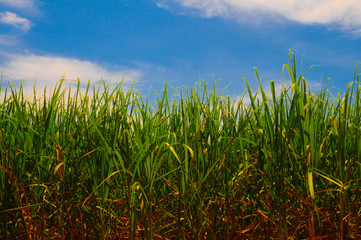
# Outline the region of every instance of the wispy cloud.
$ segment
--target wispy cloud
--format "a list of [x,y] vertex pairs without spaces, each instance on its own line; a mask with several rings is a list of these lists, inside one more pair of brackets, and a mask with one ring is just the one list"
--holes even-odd
[[303,24],[336,24],[341,26],[350,30],[360,29],[361,25],[361,3],[357,0],[324,0],[320,1],[308,0],[301,1],[297,0],[217,0],[159,0],[157,5],[164,8],[168,8],[175,2],[181,6],[190,9],[196,9],[204,17],[214,17],[237,18],[245,21],[267,19],[272,18],[273,20],[288,19]]
[[30,20],[19,16],[17,14],[10,12],[7,11],[7,12],[0,13],[0,23],[11,25],[24,31],[28,31],[31,27],[32,24]]
[[5,4],[5,5],[19,8],[32,8],[34,5],[34,1],[32,0],[0,0],[0,3]]
[[15,46],[17,45],[19,41],[16,36],[5,34],[0,34],[0,45],[7,46]]
[[5,64],[0,64],[0,68],[3,72],[6,80],[11,81],[20,80],[24,80],[24,85],[31,88],[36,78],[37,87],[54,86],[63,76],[67,80],[75,80],[79,79],[84,86],[88,81],[89,80],[93,83],[102,79],[108,84],[113,85],[118,84],[124,77],[124,82],[132,83],[140,79],[143,73],[137,70],[131,69],[120,71],[116,71],[108,70],[96,63],[72,58],[67,58],[48,56],[26,55],[5,55],[8,60]]

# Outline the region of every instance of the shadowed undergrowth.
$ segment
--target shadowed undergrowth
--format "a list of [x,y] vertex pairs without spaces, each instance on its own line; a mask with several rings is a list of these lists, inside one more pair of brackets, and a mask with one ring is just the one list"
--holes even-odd
[[[294,54],[290,53],[290,63],[283,66],[283,73],[291,79],[293,85],[284,87],[277,96],[273,80],[270,93],[265,92],[260,84],[257,96],[250,89],[246,80],[251,104],[246,106],[241,102],[217,94],[215,84],[211,87],[200,83],[191,89],[181,88],[176,96],[169,96],[166,85],[153,107],[135,90],[123,91],[121,84],[111,91],[106,85],[98,89],[88,87],[84,94],[79,87],[69,95],[61,80],[49,98],[35,96],[30,100],[24,96],[22,88],[7,88],[0,103],[0,238],[5,239],[262,239],[359,239],[361,235],[360,222],[361,143],[360,136],[361,92],[356,68],[354,81],[348,86],[343,97],[331,98],[326,86],[317,93],[312,93],[302,73],[297,73]],[[260,82],[256,68],[256,77]]]

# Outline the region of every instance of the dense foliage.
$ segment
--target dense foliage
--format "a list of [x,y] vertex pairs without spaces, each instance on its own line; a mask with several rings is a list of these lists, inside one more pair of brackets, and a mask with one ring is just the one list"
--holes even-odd
[[233,101],[228,97],[217,95],[215,83],[210,90],[206,84],[198,84],[191,89],[180,88],[177,95],[168,96],[167,85],[152,108],[135,90],[123,91],[121,84],[111,91],[107,85],[92,91],[89,85],[85,93],[80,91],[80,85],[71,91],[63,86],[61,80],[50,98],[34,96],[28,99],[21,88],[9,87],[1,93],[0,118],[0,238],[7,239],[253,239],[261,238],[274,239],[317,239],[321,237],[332,239],[360,239],[361,127],[361,92],[356,68],[354,81],[348,86],[343,97],[333,98],[325,86],[316,94],[312,93],[302,74],[298,75],[294,55],[290,53],[290,64],[283,65],[283,72],[292,80],[292,85],[283,87],[278,95],[272,80],[269,94],[260,86],[256,96],[247,84],[250,104],[245,106],[242,100]]

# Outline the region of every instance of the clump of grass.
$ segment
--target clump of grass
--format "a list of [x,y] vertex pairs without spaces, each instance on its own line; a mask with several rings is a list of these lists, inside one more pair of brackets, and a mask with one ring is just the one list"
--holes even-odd
[[317,93],[311,92],[303,75],[298,73],[294,54],[290,53],[290,64],[283,65],[283,73],[288,75],[292,82],[277,95],[272,80],[270,95],[260,85],[257,98],[246,81],[251,104],[247,107],[241,100],[235,101],[217,94],[215,82],[211,89],[205,82],[190,89],[184,88],[177,97],[170,97],[166,86],[156,100],[154,108],[135,90],[123,91],[121,83],[112,90],[106,85],[92,90],[89,83],[84,94],[79,85],[71,95],[60,80],[50,98],[35,96],[30,100],[25,97],[22,86],[17,90],[10,85],[3,94],[0,106],[0,211],[1,239],[36,239],[50,238],[55,239],[197,239],[250,239],[266,237],[273,239],[316,239],[321,238],[360,239],[360,188],[361,170],[360,111],[360,88],[356,67],[354,81],[348,86],[344,96],[332,100],[326,86]]

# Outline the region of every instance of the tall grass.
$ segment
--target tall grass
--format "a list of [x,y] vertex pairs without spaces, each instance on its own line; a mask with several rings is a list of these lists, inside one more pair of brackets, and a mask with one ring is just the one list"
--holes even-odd
[[98,88],[88,85],[85,93],[80,90],[80,82],[74,91],[63,87],[63,79],[58,84],[50,98],[42,97],[34,90],[34,98],[25,97],[22,86],[15,88],[11,85],[2,92],[0,107],[0,207],[1,239],[247,239],[261,238],[274,239],[360,239],[360,234],[361,123],[360,88],[357,70],[343,97],[331,98],[326,85],[317,93],[312,92],[296,63],[294,54],[290,52],[290,63],[283,66],[283,72],[292,82],[292,86],[284,86],[280,94],[276,95],[274,81],[270,81],[271,93],[264,92],[256,67],[254,72],[260,84],[257,97],[245,80],[251,103],[246,107],[241,100],[234,101],[217,93],[216,84],[197,83],[195,87],[178,89],[178,95],[169,97],[167,84],[158,96],[154,107],[136,91],[123,91],[121,83],[112,90],[105,84]]

